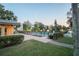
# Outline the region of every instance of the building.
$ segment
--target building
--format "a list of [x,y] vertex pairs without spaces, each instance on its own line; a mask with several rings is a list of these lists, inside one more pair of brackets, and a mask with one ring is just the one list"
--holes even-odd
[[11,35],[14,33],[14,28],[15,30],[16,25],[18,25],[17,21],[13,20],[4,20],[0,19],[0,36]]

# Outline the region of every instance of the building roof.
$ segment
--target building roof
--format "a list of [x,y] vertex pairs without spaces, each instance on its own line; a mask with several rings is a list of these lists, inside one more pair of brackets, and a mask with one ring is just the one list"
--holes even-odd
[[6,25],[7,24],[16,25],[20,24],[16,21],[14,20],[6,20],[0,19],[0,24],[2,24]]

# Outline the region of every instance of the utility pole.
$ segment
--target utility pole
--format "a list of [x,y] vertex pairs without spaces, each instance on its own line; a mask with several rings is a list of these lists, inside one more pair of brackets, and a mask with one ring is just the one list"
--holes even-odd
[[73,36],[74,40],[75,38],[74,47],[74,56],[79,56],[79,5],[78,7],[79,4],[77,3],[72,3],[72,24]]

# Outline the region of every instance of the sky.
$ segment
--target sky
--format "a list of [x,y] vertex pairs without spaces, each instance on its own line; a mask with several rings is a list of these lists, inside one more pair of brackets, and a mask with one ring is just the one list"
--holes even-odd
[[14,13],[18,18],[18,22],[23,23],[23,22],[29,20],[33,25],[35,21],[36,22],[41,22],[46,25],[54,25],[55,18],[56,19],[58,24],[63,25],[68,25],[66,24],[67,18],[67,10],[68,12],[71,7],[71,5],[66,3],[61,4],[63,3],[7,3],[5,4],[1,4],[5,6],[5,10],[6,9],[13,11]]

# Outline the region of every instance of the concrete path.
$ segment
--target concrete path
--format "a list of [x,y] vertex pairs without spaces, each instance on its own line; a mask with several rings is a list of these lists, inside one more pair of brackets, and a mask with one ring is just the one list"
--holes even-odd
[[24,35],[24,41],[29,40],[35,40],[45,43],[51,43],[52,44],[61,46],[69,48],[73,48],[73,45],[63,43],[57,42],[53,40],[49,39],[46,37],[39,37],[30,35],[22,34],[20,35]]

